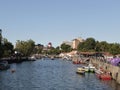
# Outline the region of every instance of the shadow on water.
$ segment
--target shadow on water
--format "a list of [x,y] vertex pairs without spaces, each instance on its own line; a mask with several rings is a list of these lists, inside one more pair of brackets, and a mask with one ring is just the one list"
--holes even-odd
[[32,62],[24,62],[20,64],[13,64],[10,66],[16,70],[16,72],[12,73],[9,71],[12,69],[7,69],[9,70],[0,72],[0,90],[119,90],[120,86],[113,81],[102,81],[96,78],[95,74],[91,73],[85,73],[85,76],[84,76],[77,74],[76,73],[76,69],[81,65],[75,65],[71,63],[73,62],[62,60],[50,60],[46,59],[48,60],[39,60]]

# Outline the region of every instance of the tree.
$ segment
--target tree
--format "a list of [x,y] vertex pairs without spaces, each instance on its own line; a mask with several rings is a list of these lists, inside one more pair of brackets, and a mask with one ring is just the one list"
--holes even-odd
[[70,45],[66,45],[64,42],[61,46],[62,51],[65,52],[70,52],[72,49]]
[[25,56],[30,56],[28,55],[32,54],[33,48],[34,50],[35,42],[34,41],[30,39],[31,40],[23,41],[17,40],[16,46],[16,50],[21,53]]
[[10,42],[5,38],[3,38],[3,44],[2,45],[3,55],[1,56],[6,57],[11,56],[13,53],[13,49],[14,47],[11,42]]
[[106,41],[102,41],[101,43],[100,41],[100,47],[101,51],[106,52],[109,50],[109,45]]
[[61,51],[60,51],[59,47],[54,48],[53,46],[48,52],[48,54],[52,55],[52,54],[56,55],[60,54]]
[[115,44],[111,44],[111,46],[109,50],[110,53],[114,55],[120,54],[120,44],[116,43]]
[[87,50],[94,50],[95,48],[95,39],[93,38],[87,38],[85,42],[85,47],[86,45]]
[[96,52],[100,52],[101,51],[100,42],[98,41],[96,41],[95,50]]
[[3,52],[2,43],[0,46],[0,59],[3,55]]
[[95,47],[96,43],[94,38],[87,38],[85,41],[85,42],[80,43],[78,46],[78,50],[81,51],[95,51]]
[[87,49],[85,45],[85,42],[82,42],[81,44],[80,42],[77,48],[78,51],[87,51]]

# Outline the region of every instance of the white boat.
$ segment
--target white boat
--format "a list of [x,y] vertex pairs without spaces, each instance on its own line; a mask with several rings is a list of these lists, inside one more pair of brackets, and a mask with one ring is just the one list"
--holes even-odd
[[34,56],[32,56],[28,59],[31,61],[35,61],[36,59],[36,57]]
[[95,72],[95,67],[90,63],[88,66],[84,66],[86,72]]
[[79,74],[85,75],[85,69],[82,67],[79,68],[78,67],[76,73]]

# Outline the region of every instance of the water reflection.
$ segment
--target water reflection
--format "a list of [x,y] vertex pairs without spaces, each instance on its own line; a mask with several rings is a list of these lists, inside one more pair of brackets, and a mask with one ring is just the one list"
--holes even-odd
[[10,68],[9,70],[0,72],[0,90],[119,90],[120,86],[118,85],[113,81],[102,81],[96,78],[96,76],[92,73],[86,73],[85,76],[83,76],[76,74],[76,68],[80,65],[73,65],[70,61],[56,60],[37,60],[39,61],[29,62],[24,62],[20,64],[13,64],[10,66],[16,70],[16,72],[15,73],[11,73]]

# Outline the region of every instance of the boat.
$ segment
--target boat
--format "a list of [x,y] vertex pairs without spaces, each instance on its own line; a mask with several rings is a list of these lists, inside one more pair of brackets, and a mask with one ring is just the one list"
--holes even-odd
[[111,80],[113,78],[109,75],[111,74],[102,73],[104,74],[96,74],[99,79],[104,80]]
[[111,80],[112,78],[113,77],[109,74],[111,73],[105,72],[103,72],[103,71],[99,69],[100,70],[95,70],[96,75],[99,79],[104,80]]
[[83,67],[79,67],[79,69],[78,67],[76,73],[78,74],[85,75],[85,69]]
[[54,60],[54,56],[49,57],[52,59],[50,60]]
[[30,58],[29,56],[29,61],[36,61],[36,57],[35,56],[31,56]]
[[86,72],[95,72],[95,67],[91,64],[87,65],[89,66],[84,66]]
[[10,68],[10,66],[7,61],[3,61],[1,62],[0,63],[0,70],[6,70]]

